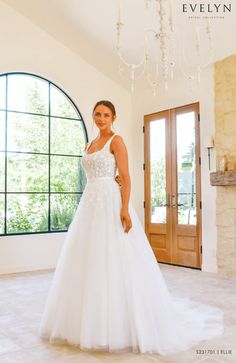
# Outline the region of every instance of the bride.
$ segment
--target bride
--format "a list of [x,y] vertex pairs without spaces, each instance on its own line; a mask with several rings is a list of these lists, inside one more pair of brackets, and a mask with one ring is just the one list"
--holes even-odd
[[[112,352],[132,351],[138,353],[156,353],[164,355],[187,349],[202,341],[211,339],[223,333],[223,312],[216,307],[196,302],[186,298],[178,298],[171,295],[163,278],[161,271],[142,226],[130,200],[131,183],[129,173],[127,149],[121,136],[112,132],[111,127],[116,118],[115,106],[110,102],[103,100],[96,103],[93,110],[93,119],[99,131],[97,138],[88,144],[81,162],[87,176],[87,183],[76,211],[67,233],[56,268],[42,316],[38,335],[52,343],[58,341],[78,346],[82,350],[102,350]],[[119,175],[118,181],[116,175],[117,170]]]

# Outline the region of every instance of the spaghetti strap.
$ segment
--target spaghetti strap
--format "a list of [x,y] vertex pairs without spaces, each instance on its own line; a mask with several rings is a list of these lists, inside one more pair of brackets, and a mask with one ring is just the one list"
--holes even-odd
[[[113,139],[117,134],[113,134],[107,141],[104,145],[100,150],[96,151],[97,152],[104,150],[106,150],[110,151],[109,146],[110,148],[110,144]],[[94,140],[93,140],[89,142],[88,141],[86,148],[85,147],[85,152],[87,153],[89,148]],[[91,154],[93,154],[92,152]]]
[[110,137],[110,138],[106,143],[103,148],[109,151],[110,151],[110,145],[113,139],[117,134],[115,132],[115,134]]

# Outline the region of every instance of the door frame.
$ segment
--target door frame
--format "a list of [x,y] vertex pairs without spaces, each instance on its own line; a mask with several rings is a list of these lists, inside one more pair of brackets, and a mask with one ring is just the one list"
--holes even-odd
[[[172,137],[176,137],[171,132],[170,123],[175,121],[176,114],[181,108],[181,111],[186,112],[194,110],[197,118],[195,121],[195,134],[196,146],[195,150],[196,162],[196,205],[197,219],[196,230],[198,241],[198,246],[199,248],[197,256],[197,263],[198,267],[186,266],[173,263],[168,264],[198,269],[201,269],[202,263],[202,212],[201,189],[201,166],[200,143],[200,106],[199,102],[197,102],[170,109],[145,115],[144,120],[143,132],[144,134],[144,163],[143,167],[144,171],[144,198],[145,220],[145,232],[150,243],[150,222],[151,218],[150,211],[151,210],[150,205],[150,150],[150,128],[146,125],[150,122],[158,119],[165,118],[168,125],[166,135],[166,141],[168,140],[172,144],[173,142]],[[171,189],[171,182],[173,177],[176,173],[176,163],[170,150],[172,148],[166,148],[166,188],[169,192]],[[169,238],[167,242],[167,247],[172,256],[172,252],[173,243],[170,242],[173,240],[173,227],[171,223],[161,226],[161,228],[165,228]],[[167,219],[171,220],[171,208],[167,208]],[[173,165],[175,162],[175,167],[173,171]],[[162,263],[168,263],[167,261]]]

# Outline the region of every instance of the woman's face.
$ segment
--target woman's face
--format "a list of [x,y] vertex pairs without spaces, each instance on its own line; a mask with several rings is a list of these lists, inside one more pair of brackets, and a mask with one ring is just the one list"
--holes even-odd
[[113,115],[111,109],[104,105],[99,105],[99,107],[98,105],[94,111],[93,116],[93,118],[95,123],[98,128],[103,131],[104,130],[110,130],[112,123],[115,119],[117,117]]

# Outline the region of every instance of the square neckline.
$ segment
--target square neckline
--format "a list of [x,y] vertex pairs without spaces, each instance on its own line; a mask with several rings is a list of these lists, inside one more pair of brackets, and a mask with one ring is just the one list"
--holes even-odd
[[91,155],[99,152],[103,150],[106,145],[114,136],[115,134],[116,136],[115,132],[105,143],[101,149],[96,151],[92,153],[88,153],[87,151],[88,149],[91,145],[92,141],[95,141],[93,140],[88,144],[88,148],[86,150],[86,155]]

